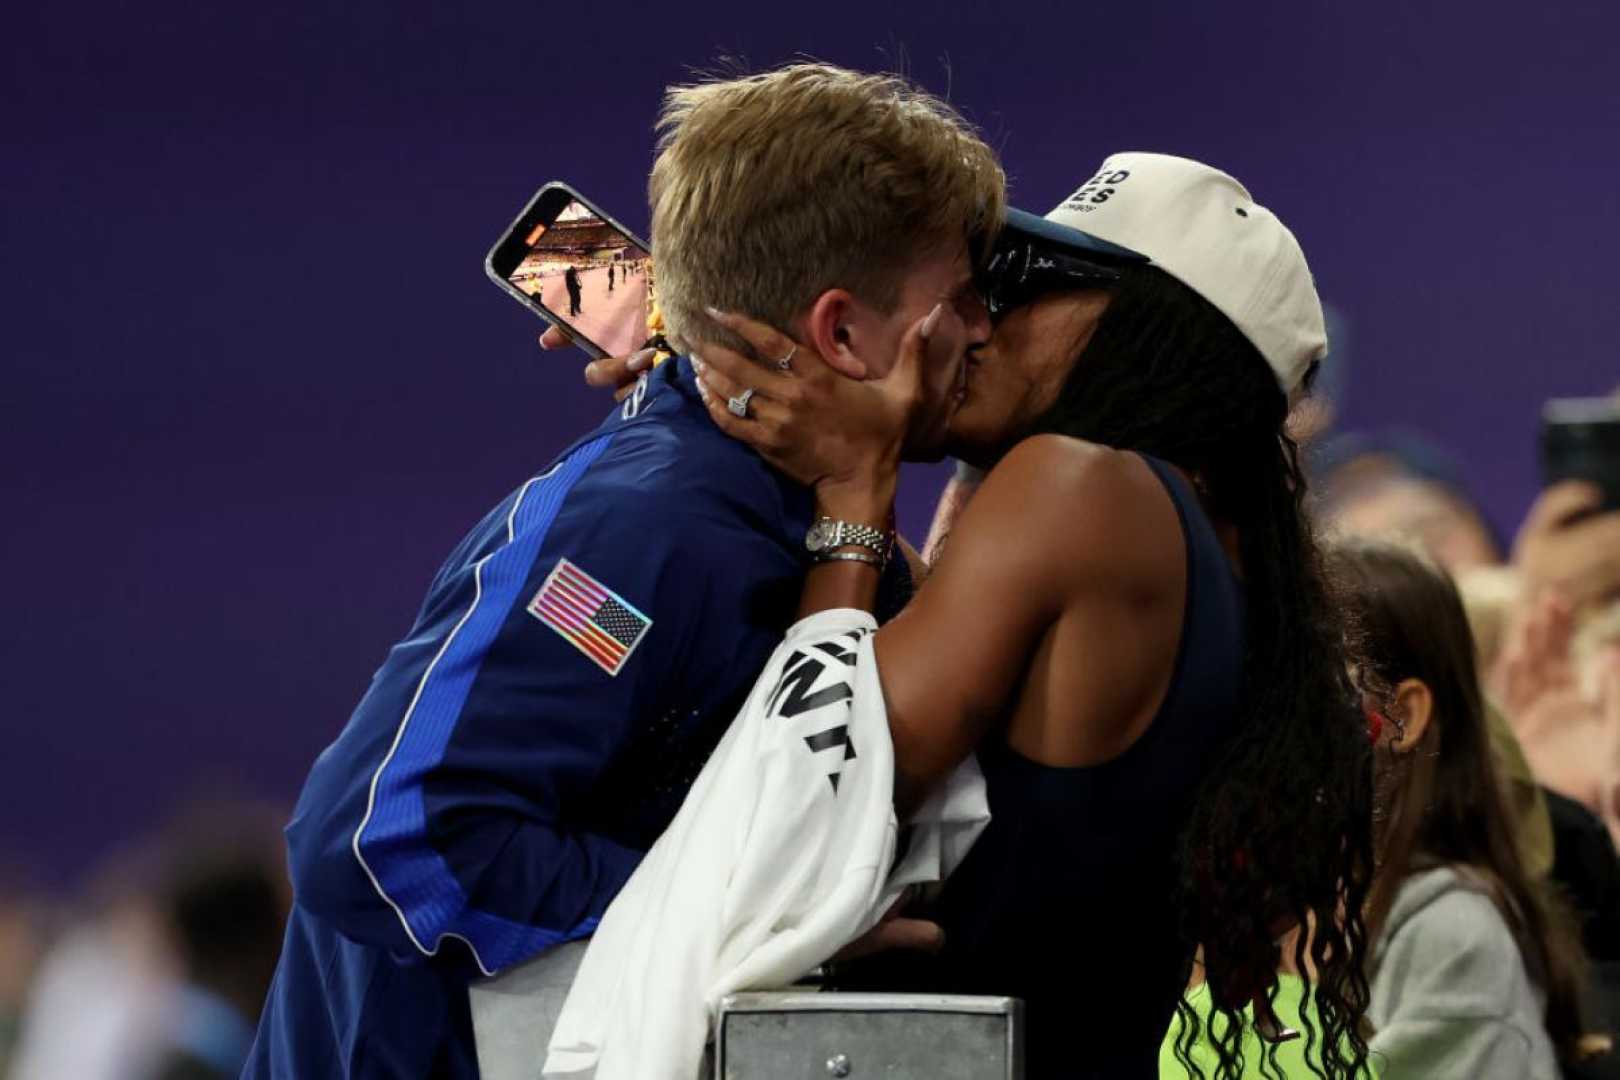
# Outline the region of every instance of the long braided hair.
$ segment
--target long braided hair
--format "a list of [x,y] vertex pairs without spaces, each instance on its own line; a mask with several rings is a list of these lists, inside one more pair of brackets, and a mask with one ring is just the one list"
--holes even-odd
[[[1227,317],[1186,286],[1153,266],[1129,267],[1040,429],[1159,457],[1194,474],[1211,515],[1237,529],[1245,599],[1245,654],[1236,727],[1195,795],[1175,867],[1187,979],[1199,948],[1213,1006],[1205,1042],[1215,1050],[1218,1078],[1236,1078],[1243,1070],[1244,1007],[1254,1001],[1263,1016],[1276,993],[1281,939],[1294,927],[1294,969],[1309,975],[1321,1031],[1305,1030],[1307,1054],[1330,1080],[1363,1075],[1367,1049],[1362,1026],[1370,994],[1364,966],[1367,943],[1362,911],[1374,870],[1372,752],[1347,664],[1347,641],[1303,504],[1306,486],[1296,447],[1283,429],[1289,405],[1262,356]],[[1189,1004],[1181,1001],[1177,1058],[1192,1074],[1205,1076],[1190,1054],[1202,1026]]]

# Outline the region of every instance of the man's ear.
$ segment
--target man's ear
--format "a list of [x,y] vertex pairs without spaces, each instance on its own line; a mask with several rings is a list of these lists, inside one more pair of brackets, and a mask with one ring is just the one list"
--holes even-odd
[[853,352],[851,325],[857,310],[855,298],[843,289],[831,289],[820,295],[814,302],[805,318],[804,328],[809,343],[831,367],[852,379],[865,379],[868,374],[867,365]]
[[1397,725],[1399,733],[1391,743],[1391,749],[1398,753],[1408,752],[1416,748],[1422,741],[1432,719],[1433,697],[1429,687],[1419,679],[1409,678],[1395,686],[1393,711],[1400,719]]

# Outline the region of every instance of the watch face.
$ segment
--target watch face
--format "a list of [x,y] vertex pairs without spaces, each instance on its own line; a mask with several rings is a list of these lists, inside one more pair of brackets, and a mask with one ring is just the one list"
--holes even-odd
[[828,546],[833,538],[835,526],[831,521],[823,519],[813,523],[807,533],[805,541],[806,547],[813,552],[819,552]]

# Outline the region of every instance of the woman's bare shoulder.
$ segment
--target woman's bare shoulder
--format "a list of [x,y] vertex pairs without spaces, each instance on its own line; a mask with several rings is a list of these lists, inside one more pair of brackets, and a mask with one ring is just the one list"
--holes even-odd
[[1083,576],[1156,575],[1185,555],[1177,513],[1166,489],[1140,455],[1057,434],[1041,434],[1020,442],[989,472],[952,538],[953,545],[973,544],[974,538],[1015,544],[1042,558],[1061,562]]

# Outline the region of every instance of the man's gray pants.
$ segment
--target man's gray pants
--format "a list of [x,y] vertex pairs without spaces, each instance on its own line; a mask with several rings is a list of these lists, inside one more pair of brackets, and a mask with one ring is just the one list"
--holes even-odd
[[474,983],[469,988],[470,1005],[481,1080],[535,1080],[540,1077],[550,1038],[586,949],[587,941],[574,941],[558,945],[530,961]]

